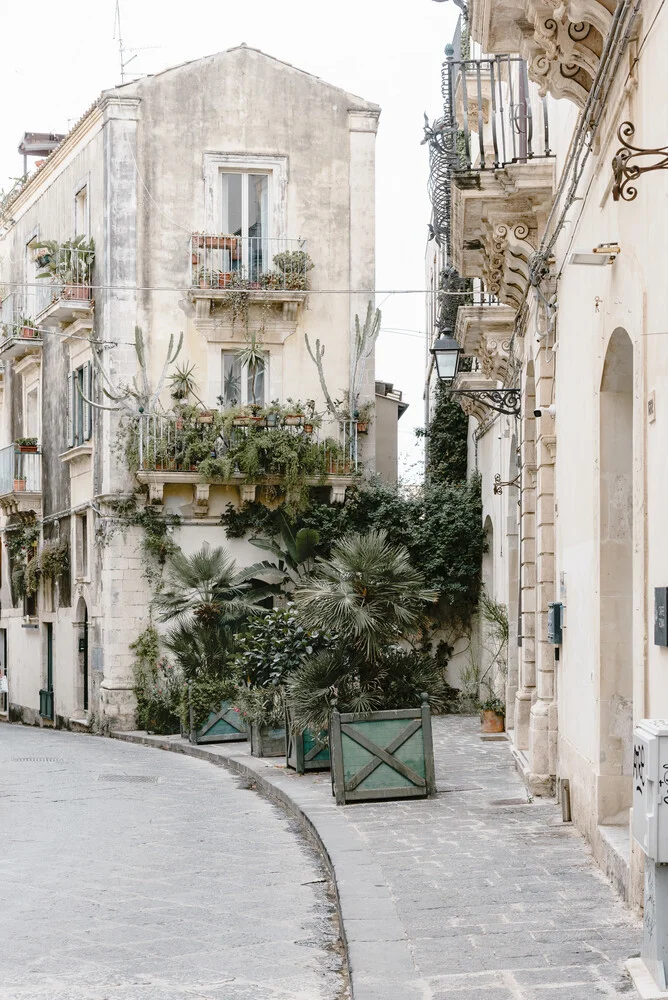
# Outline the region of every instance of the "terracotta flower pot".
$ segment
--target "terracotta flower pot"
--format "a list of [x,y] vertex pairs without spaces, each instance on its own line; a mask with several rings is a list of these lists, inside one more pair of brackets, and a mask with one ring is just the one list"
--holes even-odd
[[305,423],[304,426],[304,432],[309,435],[313,433],[314,427],[314,425],[309,423]]
[[359,434],[368,434],[368,421],[357,421],[356,427]]
[[198,423],[203,424],[213,424],[213,413],[209,412],[203,412],[199,414],[197,419]]
[[234,418],[233,419],[233,426],[241,427],[245,427],[249,426],[250,420],[252,418],[245,416],[239,416]]
[[63,288],[62,296],[64,299],[77,300],[88,300],[90,296],[90,290],[87,285],[79,284],[66,284]]
[[13,482],[13,491],[17,492],[26,491],[26,479],[15,479]]
[[18,445],[18,449],[20,453],[37,453],[37,445]]
[[505,717],[492,710],[483,710],[481,713],[481,731],[485,733],[500,733],[504,732],[505,724]]
[[284,422],[286,426],[301,426],[305,422],[305,418],[303,414],[291,414],[284,417]]

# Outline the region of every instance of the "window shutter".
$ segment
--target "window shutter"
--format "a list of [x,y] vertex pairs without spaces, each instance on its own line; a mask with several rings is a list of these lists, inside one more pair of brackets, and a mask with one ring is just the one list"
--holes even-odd
[[[91,362],[87,362],[84,371],[84,395],[87,400],[92,400],[93,381],[92,368]],[[84,402],[84,432],[85,440],[90,440],[92,436],[92,405],[88,402]]]
[[74,447],[75,439],[75,428],[74,424],[75,410],[75,403],[74,394],[76,390],[74,373],[69,373],[68,378],[67,405],[67,441],[70,448]]

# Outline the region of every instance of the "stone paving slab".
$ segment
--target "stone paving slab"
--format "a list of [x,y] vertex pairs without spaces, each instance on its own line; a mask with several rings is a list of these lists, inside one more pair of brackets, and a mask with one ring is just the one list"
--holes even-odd
[[120,738],[196,755],[236,770],[293,812],[322,848],[336,882],[355,1000],[585,1000],[635,996],[623,964],[641,949],[641,924],[618,897],[593,860],[586,844],[571,824],[564,824],[553,800],[528,801],[507,742],[480,740],[478,719],[447,717],[433,719],[437,787],[442,789],[435,799],[335,806],[328,774],[295,775],[280,760],[252,758],[246,744],[193,747],[179,737],[155,737],[140,733],[114,734]]

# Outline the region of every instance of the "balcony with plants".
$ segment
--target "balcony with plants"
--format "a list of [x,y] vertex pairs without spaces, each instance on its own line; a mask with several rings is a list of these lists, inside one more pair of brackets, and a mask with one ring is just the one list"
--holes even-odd
[[0,505],[5,514],[31,511],[39,509],[41,505],[41,455],[37,438],[19,438],[8,446],[0,449]]
[[43,344],[42,333],[32,316],[27,314],[29,307],[26,295],[10,293],[2,301],[0,305],[0,359],[4,361],[11,359],[19,359],[27,354],[40,352]]
[[203,486],[218,484],[238,487],[243,500],[255,500],[259,488],[272,500],[282,495],[291,507],[298,509],[308,500],[310,487],[327,486],[343,491],[353,482],[358,470],[357,441],[357,421],[349,421],[323,427],[321,415],[316,412],[314,401],[274,401],[265,406],[251,404],[224,409],[207,409],[197,403],[182,402],[175,405],[173,412],[139,417],[130,429],[127,450],[128,461],[140,482],[150,485],[153,501],[160,501],[165,484],[176,483],[202,484],[196,492],[196,506],[208,507],[208,492]]
[[248,314],[250,307],[260,307],[264,312],[277,311],[287,320],[296,318],[299,308],[305,301],[310,285],[310,271],[315,267],[303,240],[271,239],[260,236],[194,233],[190,242],[190,296],[197,306],[199,318],[206,318],[212,310],[227,312],[233,321]]
[[95,256],[94,240],[77,235],[74,239],[65,242],[45,241],[33,245],[33,259],[38,271],[36,278],[38,282],[36,313],[41,325],[47,326],[62,324],[68,325],[80,319],[92,321],[93,308],[92,279]]

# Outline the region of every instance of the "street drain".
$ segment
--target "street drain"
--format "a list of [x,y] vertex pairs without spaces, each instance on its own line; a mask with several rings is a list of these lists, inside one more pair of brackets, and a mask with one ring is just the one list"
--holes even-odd
[[135,775],[115,774],[106,774],[104,775],[100,775],[98,779],[100,781],[120,782],[133,783],[158,783],[158,776]]
[[25,757],[21,758],[12,758],[12,762],[31,763],[35,762],[44,763],[62,763],[65,761],[61,758],[55,757]]
[[525,798],[511,798],[507,799],[492,800],[487,804],[494,806],[508,806],[527,805],[531,803]]

